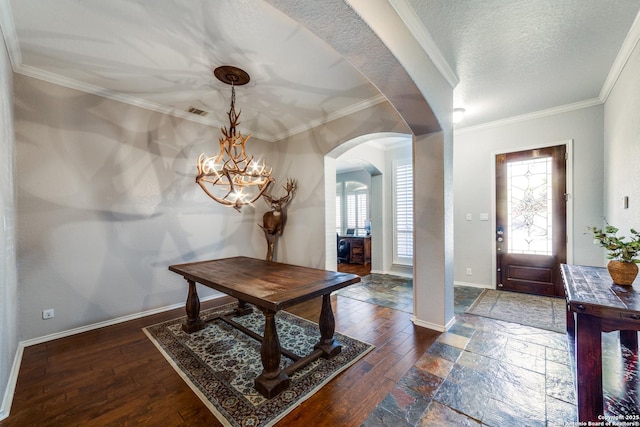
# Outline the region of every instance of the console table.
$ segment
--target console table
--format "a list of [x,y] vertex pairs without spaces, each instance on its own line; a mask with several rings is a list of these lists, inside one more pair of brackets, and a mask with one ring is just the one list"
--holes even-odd
[[[233,257],[224,259],[195,262],[169,266],[169,270],[182,275],[188,283],[188,294],[186,304],[187,320],[183,327],[186,332],[192,333],[204,328],[205,324],[200,317],[200,303],[196,288],[196,282],[237,298],[239,302],[234,315],[247,314],[251,309],[246,303],[251,303],[260,309],[265,315],[265,326],[264,337],[255,337],[261,340],[261,358],[264,370],[255,380],[255,388],[268,399],[288,388],[290,382],[289,375],[301,367],[320,357],[330,358],[340,353],[342,347],[334,338],[335,322],[330,299],[331,292],[361,281],[358,275],[335,272],[244,257]],[[315,346],[315,351],[303,358],[296,359],[281,348],[276,328],[275,312],[322,295],[322,306],[319,320],[320,340]],[[282,353],[294,358],[295,362],[284,369],[279,368]],[[221,316],[222,320],[247,332],[227,316]]]
[[602,332],[620,331],[620,340],[623,345],[637,352],[638,346],[637,332],[640,328],[640,282],[637,278],[633,286],[620,286],[613,283],[606,268],[561,264],[561,270],[567,303],[567,332],[571,343],[575,345],[578,413],[580,422],[595,422],[603,420],[602,359]]

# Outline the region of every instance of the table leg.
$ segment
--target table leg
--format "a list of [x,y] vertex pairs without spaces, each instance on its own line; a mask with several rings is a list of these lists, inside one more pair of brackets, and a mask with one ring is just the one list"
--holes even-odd
[[196,288],[196,284],[194,281],[188,280],[188,294],[185,307],[187,315],[187,322],[182,324],[182,329],[189,334],[200,330],[204,328],[205,324],[199,316],[200,308],[200,302]]
[[280,369],[281,349],[279,340],[276,329],[275,318],[275,313],[267,310],[263,310],[265,317],[265,328],[261,348],[261,358],[263,366],[263,371],[255,380],[254,384],[257,391],[267,398],[272,398],[290,386],[290,377]]
[[330,294],[326,295],[323,295],[323,299],[320,317],[319,320],[319,327],[321,335],[320,340],[314,347],[315,349],[319,349],[323,351],[323,358],[330,358],[340,353],[341,351],[341,344],[334,339],[335,325],[335,321],[331,305]]
[[603,415],[602,349],[601,322],[599,318],[592,316],[578,313],[576,317],[576,364],[578,415],[579,421],[584,422],[590,421],[594,422],[599,420],[598,416]]
[[575,325],[574,312],[570,310],[570,306],[567,302],[566,313],[566,322],[567,332],[570,337],[573,338],[575,337]]
[[638,352],[638,332],[634,330],[620,330],[620,339],[621,345],[625,346],[628,349],[635,354]]
[[252,309],[251,307],[247,305],[246,301],[240,300],[238,300],[238,305],[234,311],[235,316],[243,316],[249,314],[251,314],[253,310]]

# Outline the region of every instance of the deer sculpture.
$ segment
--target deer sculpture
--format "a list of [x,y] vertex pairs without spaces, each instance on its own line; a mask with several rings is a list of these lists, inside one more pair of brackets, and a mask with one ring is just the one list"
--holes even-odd
[[293,179],[289,178],[286,184],[283,188],[286,192],[286,195],[277,199],[269,195],[263,194],[262,197],[270,206],[271,210],[267,212],[263,215],[263,224],[260,226],[264,232],[268,247],[266,260],[272,261],[275,248],[275,240],[277,235],[282,235],[283,230],[286,220],[286,214],[284,209],[292,199],[297,187],[297,181]]

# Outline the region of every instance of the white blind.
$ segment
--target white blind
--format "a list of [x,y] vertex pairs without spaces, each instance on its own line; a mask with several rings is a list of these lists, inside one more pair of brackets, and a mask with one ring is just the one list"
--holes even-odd
[[412,165],[409,161],[395,164],[394,173],[395,199],[394,204],[395,210],[394,214],[395,224],[395,250],[396,260],[401,260],[408,261],[407,258],[412,260],[413,256],[413,190]]
[[347,216],[347,228],[354,228],[357,234],[364,234],[367,216],[367,191],[358,191],[356,192],[350,192],[346,194],[347,208],[346,214]]
[[341,235],[342,225],[342,199],[341,195],[336,195],[336,232]]
[[356,223],[357,201],[355,193],[348,193],[347,196],[347,228],[356,228]]
[[356,216],[357,228],[361,230],[365,229],[367,213],[367,194],[363,192],[357,194],[357,209]]

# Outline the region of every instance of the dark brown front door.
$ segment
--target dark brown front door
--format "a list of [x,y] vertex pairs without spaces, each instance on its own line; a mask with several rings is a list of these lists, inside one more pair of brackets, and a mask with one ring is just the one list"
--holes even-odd
[[497,288],[502,289],[536,294],[564,296],[563,288],[559,265],[566,262],[566,145],[496,155],[496,194]]

